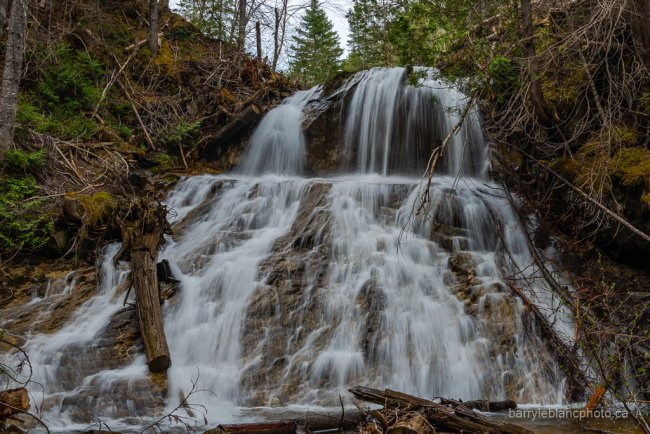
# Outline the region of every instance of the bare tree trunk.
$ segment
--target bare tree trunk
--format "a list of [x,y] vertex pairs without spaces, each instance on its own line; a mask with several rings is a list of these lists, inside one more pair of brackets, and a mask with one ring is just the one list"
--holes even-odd
[[272,70],[275,71],[277,66],[277,63],[279,55],[279,38],[280,16],[280,12],[277,6],[274,10],[275,17],[274,28],[274,47],[272,63]]
[[650,71],[650,0],[635,0],[630,21],[631,33],[633,37],[637,51],[641,60],[646,68]]
[[0,0],[0,37],[1,39],[4,34],[4,30],[6,22],[7,16],[7,11],[9,4],[9,0]]
[[158,0],[149,0],[150,23],[149,36],[149,47],[151,51],[155,54],[157,53],[159,48],[158,39]]
[[4,160],[4,151],[13,145],[13,139],[16,117],[17,102],[21,75],[24,50],[26,27],[26,12],[27,0],[14,0],[12,4],[5,56],[4,68],[2,80],[2,88],[0,94],[0,165]]
[[239,0],[239,20],[238,24],[239,28],[238,39],[238,50],[243,53],[245,46],[245,42],[246,20],[246,0]]
[[535,59],[536,53],[534,42],[534,33],[532,8],[530,0],[521,0],[521,10],[523,27],[524,47],[524,52],[528,60],[528,69],[530,84],[530,92],[536,114],[543,124],[547,125],[551,125],[551,119],[547,112],[545,100],[539,78],[537,76],[537,71]]
[[258,60],[262,60],[262,53],[261,32],[261,28],[260,23],[258,20],[256,23],[256,40],[257,56]]
[[275,18],[274,41],[274,52],[272,66],[273,71],[277,70],[277,65],[283,48],[288,14],[288,0],[282,0],[282,9],[275,8]]

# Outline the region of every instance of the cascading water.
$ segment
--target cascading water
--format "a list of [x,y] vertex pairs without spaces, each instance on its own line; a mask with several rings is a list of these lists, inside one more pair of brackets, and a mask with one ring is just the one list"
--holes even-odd
[[305,141],[302,129],[302,112],[305,106],[309,101],[317,96],[320,91],[319,86],[306,91],[300,91],[288,98],[279,106],[270,111],[263,119],[251,138],[248,151],[244,157],[240,169],[241,173],[248,175],[259,175],[265,173],[281,174],[291,176],[303,174],[305,163]]
[[[199,175],[182,180],[168,198],[169,206],[175,210],[175,230],[159,257],[168,260],[181,284],[177,295],[164,304],[164,323],[173,362],[168,374],[166,409],[173,409],[192,382],[209,393],[196,393],[190,401],[204,405],[210,422],[238,419],[238,407],[274,404],[338,405],[338,395],[354,384],[393,388],[425,397],[442,396],[465,399],[512,398],[524,403],[557,404],[564,401],[564,374],[525,318],[523,305],[504,283],[508,272],[529,284],[529,294],[553,320],[554,326],[571,340],[571,318],[537,275],[522,226],[499,186],[486,180],[487,158],[475,112],[447,147],[440,176],[434,176],[427,205],[420,209],[421,183],[416,177],[424,162],[413,156],[425,154],[445,137],[457,121],[464,95],[425,74],[419,86],[407,86],[404,69],[373,69],[360,76],[343,126],[345,151],[356,156],[355,174],[323,179],[302,178],[305,168],[305,141],[301,128],[303,108],[320,90],[301,91],[267,114],[256,130],[237,176]],[[80,308],[69,324],[53,335],[36,335],[29,338],[27,349],[34,353],[35,379],[45,387],[46,419],[69,424],[80,419],[73,413],[80,403],[72,397],[85,396],[84,411],[109,419],[151,414],[152,410],[125,397],[148,376],[143,356],[132,357],[124,367],[98,361],[101,331],[112,324],[123,303],[114,295],[125,266],[112,266],[115,245],[106,251],[98,294]],[[76,351],[81,367],[76,376],[61,371],[64,357]],[[100,394],[114,397],[110,404]],[[87,394],[94,387],[99,397]]]

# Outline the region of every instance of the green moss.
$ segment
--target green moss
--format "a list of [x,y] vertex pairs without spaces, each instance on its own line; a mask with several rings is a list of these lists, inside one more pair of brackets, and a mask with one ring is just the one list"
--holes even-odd
[[619,178],[624,185],[629,186],[639,185],[643,183],[650,183],[650,150],[638,147],[623,147],[618,150],[615,156],[616,165],[613,174]]
[[572,106],[577,103],[579,98],[585,91],[587,84],[587,78],[584,70],[582,66],[576,63],[572,64],[568,63],[558,76],[554,77],[548,77],[542,81],[542,91],[547,102],[552,106],[558,108],[562,108],[568,106]]
[[116,201],[110,193],[103,191],[88,195],[84,195],[77,197],[85,212],[84,217],[85,222],[93,226],[105,223],[112,213],[116,205]]

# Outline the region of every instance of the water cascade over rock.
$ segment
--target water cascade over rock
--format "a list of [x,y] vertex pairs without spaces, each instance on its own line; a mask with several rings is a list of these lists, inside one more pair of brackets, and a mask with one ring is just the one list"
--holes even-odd
[[[465,96],[422,71],[418,86],[409,86],[403,68],[367,70],[351,79],[355,84],[340,130],[342,159],[334,177],[308,178],[301,110],[320,93],[317,89],[296,94],[267,114],[255,133],[237,175],[198,175],[181,180],[167,201],[174,212],[175,229],[158,258],[167,259],[181,284],[177,295],[163,306],[165,330],[172,358],[165,404],[173,409],[195,379],[197,388],[211,391],[194,395],[191,401],[207,406],[209,421],[237,420],[238,408],[275,403],[283,405],[337,406],[339,394],[354,384],[390,388],[425,397],[442,396],[465,399],[514,399],[521,403],[558,404],[565,400],[565,377],[521,302],[508,286],[507,277],[513,276],[569,340],[571,336],[571,318],[545,285],[537,271],[521,224],[499,186],[486,178],[487,161],[478,118],[474,111],[446,150],[438,176],[434,176],[427,205],[420,209],[421,173],[432,147],[440,143],[457,121]],[[130,360],[117,366],[94,358],[103,330],[110,326],[123,301],[113,293],[124,271],[109,264],[116,247],[110,247],[104,257],[103,278],[97,294],[58,333],[31,337],[26,348],[41,355],[33,359],[36,380],[45,386],[46,420],[61,419],[60,411],[79,422],[66,398],[93,387],[114,392],[111,406],[99,399],[86,401],[86,411],[108,420],[153,412],[138,399],[128,400],[129,387],[147,378],[145,361],[134,346]],[[62,380],[61,361],[73,350],[82,369]],[[70,342],[69,333],[82,329],[83,344]]]

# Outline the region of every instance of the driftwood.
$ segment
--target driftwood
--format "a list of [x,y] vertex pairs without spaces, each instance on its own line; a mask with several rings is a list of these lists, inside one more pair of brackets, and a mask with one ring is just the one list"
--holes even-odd
[[460,404],[468,408],[482,411],[486,412],[491,411],[502,411],[517,408],[516,402],[512,400],[496,401],[481,400],[461,401],[457,401],[441,398],[441,404],[447,404],[458,405]]
[[0,392],[0,419],[3,419],[19,413],[28,412],[30,407],[30,399],[27,390],[24,387],[12,389]]
[[[497,421],[476,412],[468,408],[460,402],[447,400],[448,404],[439,403],[387,389],[382,390],[358,386],[349,390],[357,399],[377,404],[382,404],[390,415],[389,428],[401,423],[399,432],[413,432],[407,430],[416,427],[422,430],[420,434],[442,430],[446,430],[454,432],[468,432],[502,434],[533,434],[529,430],[510,423]],[[428,422],[426,427],[413,419],[411,413],[417,413]]]
[[[347,410],[343,412],[321,413],[311,413],[305,414],[283,409],[273,409],[267,414],[262,413],[262,417],[270,419],[280,419],[276,422],[268,422],[226,425],[220,425],[206,432],[206,434],[221,434],[226,433],[249,434],[257,433],[272,434],[283,434],[285,429],[293,428],[290,434],[307,432],[315,434],[321,434],[348,431],[354,431],[365,418],[365,414],[357,410]],[[252,414],[260,415],[259,411],[254,411]]]
[[136,293],[136,308],[140,332],[143,340],[148,365],[150,372],[162,372],[168,369],[171,364],[170,354],[164,332],[157,274],[156,260],[157,250],[163,233],[169,233],[169,226],[166,218],[167,210],[163,205],[150,202],[145,198],[135,203],[129,215],[129,220],[122,224],[122,235],[123,245],[116,259],[129,251],[132,267],[132,278]]
[[205,434],[217,434],[221,433],[226,434],[294,434],[297,429],[297,425],[295,421],[291,420],[283,420],[285,421],[254,423],[232,424],[217,425],[218,427],[205,432]]

